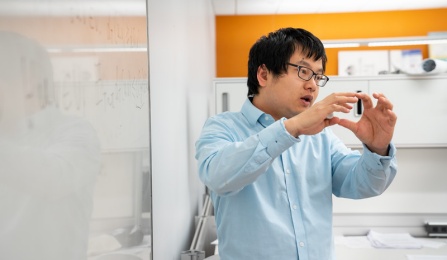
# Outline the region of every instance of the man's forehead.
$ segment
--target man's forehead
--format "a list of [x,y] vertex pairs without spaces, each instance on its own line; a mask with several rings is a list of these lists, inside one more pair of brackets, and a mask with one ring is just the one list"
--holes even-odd
[[296,64],[305,66],[315,70],[315,72],[322,72],[323,70],[322,59],[315,60],[315,58],[313,57],[308,58],[307,55],[299,55],[301,56],[300,59]]

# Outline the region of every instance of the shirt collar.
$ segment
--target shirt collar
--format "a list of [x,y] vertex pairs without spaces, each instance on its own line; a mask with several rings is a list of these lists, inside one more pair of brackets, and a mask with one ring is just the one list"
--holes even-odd
[[258,121],[259,121],[259,123],[265,127],[266,127],[273,123],[274,119],[269,115],[263,112],[254,106],[248,98],[247,98],[245,102],[242,107],[241,112],[246,118],[251,126],[255,126]]

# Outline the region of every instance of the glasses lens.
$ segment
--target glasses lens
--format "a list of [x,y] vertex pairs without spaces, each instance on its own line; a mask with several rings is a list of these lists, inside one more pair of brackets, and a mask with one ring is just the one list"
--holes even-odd
[[318,76],[317,74],[316,81],[318,86],[321,87],[322,87],[327,83],[328,79],[327,77],[323,76]]
[[300,67],[300,68],[298,72],[298,76],[303,79],[306,80],[310,80],[312,77],[314,73],[313,72],[313,71],[308,68],[304,67]]

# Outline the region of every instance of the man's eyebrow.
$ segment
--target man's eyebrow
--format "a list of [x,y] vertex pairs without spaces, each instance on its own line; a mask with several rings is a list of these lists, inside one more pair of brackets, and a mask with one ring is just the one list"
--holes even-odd
[[[306,61],[305,60],[301,60],[297,63],[300,65],[303,65],[312,69],[310,64]],[[323,72],[323,68],[320,68],[314,71],[317,73],[321,73]]]

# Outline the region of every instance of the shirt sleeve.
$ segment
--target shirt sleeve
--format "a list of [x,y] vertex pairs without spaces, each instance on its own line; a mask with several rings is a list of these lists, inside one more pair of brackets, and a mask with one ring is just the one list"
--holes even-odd
[[196,143],[196,158],[198,162],[199,176],[206,186],[215,192],[220,195],[228,195],[239,191],[247,185],[252,183],[262,174],[266,171],[274,159],[291,146],[300,141],[287,132],[284,125],[284,119],[279,120],[257,133],[251,135],[238,132],[228,122],[211,118],[206,123],[199,139]]
[[396,147],[391,142],[388,156],[381,156],[372,152],[363,144],[363,153],[353,152],[346,153],[340,146],[340,144],[335,145],[335,150],[332,161],[333,177],[333,192],[335,196],[354,199],[359,199],[377,196],[383,193],[389,187],[397,172]]

